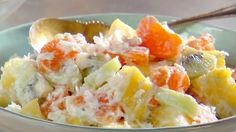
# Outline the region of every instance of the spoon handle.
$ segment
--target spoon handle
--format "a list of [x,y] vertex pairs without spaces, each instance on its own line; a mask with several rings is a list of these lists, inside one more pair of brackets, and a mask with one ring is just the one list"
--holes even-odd
[[198,15],[177,20],[173,22],[169,22],[168,25],[170,27],[171,27],[182,24],[192,22],[203,20],[211,19],[221,17],[225,17],[236,16],[236,2],[235,4],[222,8],[212,11]]

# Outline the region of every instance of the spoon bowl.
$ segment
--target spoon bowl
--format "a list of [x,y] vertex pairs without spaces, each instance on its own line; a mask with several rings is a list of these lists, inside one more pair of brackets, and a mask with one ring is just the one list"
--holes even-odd
[[93,36],[99,35],[99,33],[104,33],[109,30],[109,26],[104,23],[105,22],[97,21],[90,21],[84,22],[77,20],[66,20],[55,18],[43,18],[34,22],[31,27],[29,33],[29,39],[30,43],[34,49],[38,52],[40,52],[40,50],[43,46],[44,44],[53,39],[55,35],[59,33],[63,33],[67,32],[73,34],[79,33],[83,34],[88,42],[93,42]]

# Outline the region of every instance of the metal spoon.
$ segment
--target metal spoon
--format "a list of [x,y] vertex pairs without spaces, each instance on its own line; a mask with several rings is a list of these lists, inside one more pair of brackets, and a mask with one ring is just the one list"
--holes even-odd
[[169,27],[173,27],[179,25],[188,23],[193,22],[205,20],[214,19],[214,18],[227,17],[236,16],[236,3],[234,4],[233,4],[229,6],[228,6],[215,10],[205,13],[194,16],[183,18],[182,19],[167,23]]
[[104,23],[105,22],[97,21],[90,21],[84,22],[77,20],[66,20],[55,18],[43,18],[34,22],[31,27],[29,33],[29,40],[32,47],[38,52],[40,52],[40,50],[46,42],[47,42],[53,39],[56,34],[61,33],[65,33],[65,32],[73,34],[80,33],[82,33],[85,37],[88,42],[92,42],[93,40],[93,36],[98,35],[99,35],[100,31],[102,33],[104,33],[109,30],[109,26]]
[[[109,26],[100,21],[95,21],[83,22],[76,20],[66,20],[55,18],[43,18],[34,22],[31,27],[29,33],[29,39],[30,43],[35,50],[39,52],[40,52],[41,47],[47,42],[52,39],[57,34],[66,32],[74,34],[79,33],[77,32],[84,34],[88,42],[93,42],[92,37],[99,34],[99,32],[104,33],[109,30]],[[233,5],[215,10],[210,12],[195,16],[182,19],[172,22],[166,23],[171,27],[186,23],[198,21],[215,18],[222,17],[227,17],[236,15],[236,4],[233,4]]]

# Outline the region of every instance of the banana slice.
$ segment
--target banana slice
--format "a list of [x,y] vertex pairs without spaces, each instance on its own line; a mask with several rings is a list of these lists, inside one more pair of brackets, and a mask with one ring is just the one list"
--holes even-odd
[[206,73],[209,71],[213,70],[216,66],[217,62],[217,58],[213,55],[203,52],[201,52],[189,47],[185,47],[185,49],[183,49],[183,54],[181,59],[181,63],[184,68],[186,69],[187,73],[190,78],[191,79],[197,77]]

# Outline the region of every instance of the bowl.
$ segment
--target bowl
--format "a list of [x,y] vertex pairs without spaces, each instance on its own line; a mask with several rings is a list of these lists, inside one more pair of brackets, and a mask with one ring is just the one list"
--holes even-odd
[[[97,132],[105,132],[103,131],[116,132],[146,131],[159,132],[186,132],[190,131],[197,132],[209,132],[207,131],[221,132],[223,131],[232,132],[236,130],[236,116],[231,117],[227,118],[214,122],[203,124],[181,127],[157,128],[129,129],[120,129],[98,128],[94,127],[74,126],[64,124],[54,123],[49,121],[45,121],[13,113],[2,108],[0,108],[0,131],[8,132],[31,132],[29,131],[40,132],[44,131],[47,132]],[[228,56],[226,60],[230,66],[236,66],[236,53],[233,48],[236,48],[236,32],[224,29],[209,25],[199,23],[195,23],[187,26],[179,26],[173,29],[178,33],[185,33],[195,35],[199,35],[203,33],[209,33],[213,35],[216,39],[216,48],[228,52],[230,56]],[[26,55],[29,52],[33,51],[28,42],[28,32],[31,24],[26,24],[4,30],[0,32],[0,65],[2,66],[12,55],[16,54],[20,56]],[[136,14],[114,13],[109,14],[94,14],[90,15],[76,16],[67,17],[64,19],[79,19],[84,21],[91,20],[100,20],[106,23],[111,23],[114,19],[118,18],[135,28],[137,24],[142,17],[146,16],[146,14]],[[170,21],[174,19],[173,17],[154,15],[161,21]]]
[[20,7],[25,0],[0,0],[0,21],[1,21],[3,20],[16,10],[19,6]]

